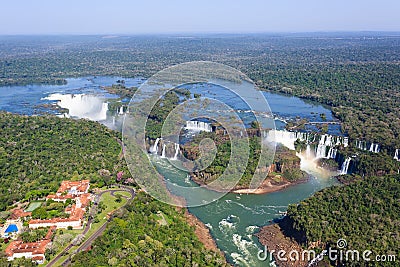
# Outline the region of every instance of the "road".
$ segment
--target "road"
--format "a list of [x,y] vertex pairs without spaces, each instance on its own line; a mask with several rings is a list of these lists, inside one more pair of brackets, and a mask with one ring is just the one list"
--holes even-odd
[[[112,189],[108,189],[101,192],[95,196],[94,204],[91,209],[89,214],[89,218],[85,228],[82,233],[84,236],[89,231],[92,223],[92,218],[94,218],[97,213],[97,205],[102,195],[106,193],[113,195],[118,192],[125,191],[130,192],[131,196],[126,203],[126,204],[119,208],[122,208],[132,200],[135,196],[135,192],[133,188],[121,185],[118,184],[119,188]],[[76,251],[77,252],[83,251],[90,247],[91,243],[98,237],[103,233],[106,228],[108,223],[110,222],[112,218],[109,218],[103,225],[77,248]],[[50,267],[54,265],[62,256],[74,247],[74,245],[70,244],[68,246],[46,265],[46,267]],[[69,264],[70,260],[68,257],[61,265],[66,266]]]

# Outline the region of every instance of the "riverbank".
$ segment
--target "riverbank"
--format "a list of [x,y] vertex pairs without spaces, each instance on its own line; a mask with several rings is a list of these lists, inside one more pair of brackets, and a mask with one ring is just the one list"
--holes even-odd
[[204,245],[206,249],[213,251],[217,253],[223,257],[225,257],[224,253],[218,248],[216,243],[212,236],[211,235],[207,226],[194,215],[190,213],[186,208],[185,211],[185,218],[189,225],[195,228],[195,233],[199,240]]
[[245,188],[238,188],[231,191],[231,193],[240,194],[264,194],[276,192],[283,190],[291,186],[307,182],[308,178],[303,179],[292,182],[287,181],[281,182],[283,183],[275,184],[271,183],[271,179],[267,178],[259,187],[255,189]]
[[280,191],[292,186],[307,182],[309,179],[309,177],[302,179],[297,180],[292,182],[285,179],[278,183],[276,183],[270,178],[265,179],[263,183],[257,188],[253,189],[246,187],[242,187],[238,186],[229,191],[218,190],[217,188],[205,185],[198,180],[197,179],[193,179],[193,176],[191,176],[191,180],[201,187],[203,187],[213,191],[223,193],[223,192],[237,194],[251,194],[258,195],[271,193]]
[[[280,267],[304,267],[308,265],[308,261],[302,261],[300,256],[297,260],[291,261],[290,258],[289,253],[293,251],[297,252],[301,257],[303,250],[300,245],[294,240],[284,235],[284,231],[278,223],[277,223],[262,227],[261,230],[254,236],[258,237],[259,241],[269,252],[274,251],[272,254],[276,263]],[[280,258],[286,257],[288,260],[287,261],[279,260],[276,254],[280,251],[285,251],[286,255]]]

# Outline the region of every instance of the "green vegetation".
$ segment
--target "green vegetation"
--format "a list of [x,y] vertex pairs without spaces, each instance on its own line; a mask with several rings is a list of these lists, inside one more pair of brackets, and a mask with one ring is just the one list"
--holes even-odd
[[161,137],[161,130],[164,122],[168,115],[179,103],[179,96],[177,92],[173,91],[170,91],[164,95],[156,104],[151,111],[151,112],[147,121],[146,128],[146,136],[151,139],[155,139]]
[[50,192],[55,192],[59,185],[59,181],[73,179],[77,180],[83,178],[90,179],[92,183],[97,183],[101,185],[112,183],[117,172],[121,170],[128,173],[125,163],[119,156],[121,148],[117,140],[118,134],[97,123],[84,120],[79,121],[46,116],[32,117],[0,113],[0,126],[1,130],[0,143],[0,181],[1,185],[0,192],[0,210],[4,210],[15,201],[30,200],[46,196]]
[[104,87],[105,90],[112,94],[114,94],[120,96],[120,98],[125,99],[131,99],[136,91],[138,89],[134,87],[130,88],[127,88],[122,81],[116,82],[118,83],[111,86]]
[[[200,155],[200,153],[198,145],[203,138],[211,138],[215,143],[217,148],[215,158],[210,165],[207,159],[200,158],[195,164],[194,169],[204,170],[200,172],[194,171],[194,180],[203,184],[207,184],[212,182],[223,174],[228,165],[231,161],[231,168],[235,168],[235,173],[240,173],[243,168],[245,168],[244,173],[237,186],[248,186],[257,167],[260,155],[261,146],[259,137],[255,136],[248,138],[248,146],[246,138],[235,140],[235,149],[239,150],[238,156],[234,161],[230,160],[231,154],[231,142],[229,138],[221,133],[214,133],[216,132],[208,133],[204,132],[195,136],[192,141],[183,147],[183,153],[188,159],[197,160]],[[249,155],[248,160],[244,156],[248,154]],[[243,156],[243,159],[238,157]],[[209,166],[204,169],[207,165]]]
[[4,257],[0,257],[0,266],[5,267],[36,267],[39,266],[30,259],[22,258],[15,259],[15,260],[10,262]]
[[44,238],[48,232],[48,228],[40,229],[34,229],[36,230],[30,229],[28,228],[27,230],[20,234],[20,238],[24,241],[23,242],[29,243],[27,242],[35,242],[40,240]]
[[[196,136],[193,141],[187,144],[183,148],[183,154],[188,158],[192,160],[196,160],[200,154],[199,153],[198,143],[204,138],[210,138],[216,143],[217,149],[215,159],[205,170],[202,164],[203,160],[196,161],[195,169],[203,169],[203,171],[193,173],[192,178],[197,182],[201,184],[207,184],[212,182],[223,174],[230,161],[231,153],[231,141],[225,135],[214,133],[205,133],[205,132]],[[273,163],[273,172],[283,176],[288,181],[293,182],[307,178],[306,174],[300,170],[300,159],[296,156],[295,151],[291,151],[283,146],[277,146],[275,157]],[[243,176],[238,182],[237,187],[247,187],[249,185],[258,165],[261,151],[260,138],[256,135],[249,138],[249,146],[248,148],[245,140],[241,140],[237,141],[236,148],[242,148],[243,152],[239,152],[239,155],[243,156],[247,154],[247,149],[249,148],[249,156],[248,161],[244,158],[239,160],[236,157],[236,161],[247,163]],[[233,165],[233,167],[237,167],[236,171],[239,172],[243,166],[237,165]],[[252,129],[249,129],[249,136],[254,133]],[[263,168],[269,167],[265,165],[260,167]]]
[[277,145],[275,155],[273,166],[273,172],[281,174],[287,181],[294,182],[305,179],[309,176],[305,172],[300,169],[300,158],[297,157],[295,151],[292,151],[281,145]]
[[49,219],[58,217],[61,218],[68,218],[70,215],[64,212],[65,208],[70,205],[71,205],[73,200],[69,199],[64,203],[60,202],[56,202],[52,200],[49,200],[41,205],[41,206],[32,211],[32,219]]
[[[293,95],[327,104],[342,122],[342,130],[349,134],[350,140],[361,139],[382,144],[382,153],[375,154],[348,149],[339,152],[347,156],[357,155],[356,175],[341,177],[346,181],[363,180],[346,187],[326,189],[297,206],[291,206],[288,213],[294,228],[305,236],[305,246],[321,240],[321,247],[334,245],[338,238],[345,238],[350,245],[385,253],[399,247],[398,180],[389,177],[375,178],[371,176],[398,172],[400,163],[394,162],[392,152],[394,148],[400,148],[400,47],[399,36],[359,34],[323,34],[319,36],[285,36],[275,35],[227,36],[223,38],[212,36],[197,37],[193,39],[162,37],[131,37],[104,39],[98,36],[62,37],[0,37],[0,85],[40,83],[64,84],[64,78],[89,75],[148,76],[168,66],[194,60],[213,60],[238,68],[249,76],[263,89]],[[120,148],[115,139],[118,135],[93,122],[75,121],[44,117],[25,117],[0,113],[0,211],[4,210],[15,201],[37,199],[57,190],[59,180],[89,178],[101,187],[110,184],[116,173],[122,169],[127,176],[128,171],[119,157]],[[129,212],[112,222],[105,235],[96,241],[91,252],[78,254],[74,262],[74,266],[117,265],[182,265],[190,259],[204,265],[214,266],[219,258],[204,251],[179,213],[172,208],[143,196],[127,208]],[[155,107],[146,129],[151,140],[160,136],[161,123],[170,109],[178,104],[178,95],[170,94]],[[220,143],[218,160],[209,168],[210,173],[220,173],[228,158],[229,145]],[[133,93],[121,84],[107,89],[126,97]],[[1,266],[31,266],[30,260],[18,260],[7,264],[2,258]],[[160,215],[151,216],[159,211],[173,221],[165,226],[158,223]],[[305,126],[301,121],[288,126],[300,129]],[[135,170],[134,175],[141,175],[143,170]],[[7,213],[1,212],[1,220],[7,217]],[[326,131],[328,126],[322,125],[321,130]],[[138,153],[136,160],[143,160]],[[332,166],[333,162],[322,162]],[[246,177],[240,182],[246,184]]]
[[[132,203],[126,207],[128,212],[121,212],[108,226],[106,231],[93,244],[92,251],[78,253],[73,259],[72,266],[183,266],[225,266],[225,260],[219,255],[213,252],[207,251],[194,234],[194,229],[189,226],[183,217],[184,210],[177,211],[175,207],[156,201],[143,193],[139,193]],[[156,213],[161,214],[169,224],[159,224],[160,215]]]
[[164,36],[118,38],[111,40],[105,39],[100,36],[79,36],[46,38],[40,37],[1,37],[2,49],[0,53],[0,85],[8,85],[38,83],[65,83],[63,78],[90,75],[102,75],[135,77],[140,76],[149,77],[156,72],[174,64],[197,60],[211,60],[227,64],[244,72],[262,88],[281,92],[321,102],[333,107],[336,115],[344,122],[343,130],[349,133],[351,138],[361,138],[387,145],[400,147],[399,92],[400,79],[399,52],[399,37],[386,35],[381,33],[361,33],[345,34],[331,33],[318,36],[276,35],[251,35],[238,37],[229,35],[220,38],[216,36],[201,36],[193,40]]
[[42,202],[36,201],[32,202],[29,205],[27,209],[24,210],[27,212],[31,212],[38,208],[42,205]]
[[[347,249],[356,249],[360,251],[369,250],[373,251],[373,255],[394,254],[398,260],[400,256],[400,219],[400,200],[399,196],[400,188],[400,175],[395,176],[371,177],[362,181],[346,186],[328,188],[301,202],[297,205],[290,205],[287,214],[287,218],[282,222],[285,231],[293,236],[306,247],[316,246],[321,250],[330,247],[335,248],[337,240],[341,238],[345,239],[348,245]],[[370,266],[366,263],[357,262],[348,262],[345,266]],[[394,266],[390,262],[378,266]],[[336,266],[340,263],[331,263]]]

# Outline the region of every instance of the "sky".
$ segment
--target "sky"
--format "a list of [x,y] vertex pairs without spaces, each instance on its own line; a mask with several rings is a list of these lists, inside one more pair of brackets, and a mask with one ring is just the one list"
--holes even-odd
[[400,31],[400,0],[394,0],[113,0],[1,0],[0,5],[0,34],[5,35],[12,34],[146,34],[169,33],[249,33],[272,32],[369,31]]

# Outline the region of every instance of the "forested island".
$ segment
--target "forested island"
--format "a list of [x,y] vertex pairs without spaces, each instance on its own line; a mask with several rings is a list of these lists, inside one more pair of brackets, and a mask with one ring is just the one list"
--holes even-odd
[[[242,177],[231,191],[235,193],[255,193],[257,194],[268,193],[281,190],[293,184],[299,183],[306,180],[308,176],[304,171],[300,170],[300,158],[297,157],[295,151],[291,151],[283,146],[279,145],[277,147],[274,160],[271,165],[261,166],[262,171],[268,175],[257,189],[249,189],[251,180],[255,172],[260,171],[257,167],[260,155],[261,143],[261,134],[259,130],[252,128],[247,130],[249,138],[249,157],[247,166]],[[230,160],[231,154],[231,143],[226,135],[223,134],[224,131],[218,131],[215,133],[202,133],[196,136],[193,141],[183,146],[182,151],[186,158],[193,160],[198,159],[199,154],[199,150],[197,145],[200,140],[204,138],[211,138],[216,144],[217,151],[216,158],[208,167],[201,171],[195,171],[191,173],[191,179],[201,186],[206,186],[214,181],[221,176]],[[195,166],[196,169],[203,169],[200,161],[199,166]]]
[[[260,89],[296,96],[328,105],[341,123],[342,133],[349,137],[350,142],[363,141],[380,143],[380,153],[374,153],[349,147],[340,147],[339,152],[345,157],[351,158],[355,166],[351,175],[344,175],[338,178],[346,186],[337,186],[323,190],[296,205],[289,206],[286,217],[277,224],[263,228],[258,235],[261,242],[272,248],[278,239],[265,238],[271,234],[285,238],[300,248],[314,248],[319,251],[334,246],[339,238],[345,238],[352,248],[370,249],[378,253],[394,253],[399,259],[399,181],[398,172],[400,163],[393,158],[396,150],[400,148],[400,38],[398,34],[376,33],[333,33],[329,34],[295,34],[215,35],[181,38],[177,36],[124,36],[108,39],[101,36],[39,37],[0,36],[0,85],[7,86],[34,84],[65,84],[67,78],[89,75],[102,75],[146,78],[168,66],[194,60],[213,60],[239,69],[256,82]],[[10,215],[9,210],[20,201],[41,198],[56,190],[63,179],[76,180],[87,178],[97,187],[106,187],[114,183],[135,185],[122,156],[119,134],[95,122],[57,118],[53,116],[21,116],[1,112],[0,117],[0,175],[1,185],[0,208],[2,221]],[[206,249],[184,219],[185,212],[160,203],[141,192],[134,200],[115,216],[103,236],[96,240],[89,252],[81,252],[72,259],[72,266],[116,265],[149,266],[159,264],[174,266],[189,262],[205,266],[222,266],[226,264],[219,252]],[[299,169],[299,160],[293,152],[278,146],[278,153],[266,182],[281,187],[302,181],[307,178]],[[172,92],[161,100],[151,114],[147,127],[147,138],[149,148],[160,135],[162,122],[170,109],[178,106],[180,97],[193,97],[187,91]],[[229,143],[216,133],[203,133],[204,137],[211,137],[218,141],[218,157],[205,171],[192,174],[192,179],[204,185],[223,171],[229,154]],[[244,176],[236,189],[245,189],[255,168],[258,137],[251,137],[251,157]],[[104,90],[124,98],[130,98],[136,89],[127,87],[121,82]],[[306,121],[300,119],[287,125],[288,129],[302,130]],[[322,159],[319,164],[325,168],[338,169],[337,162]],[[351,262],[325,262],[319,263],[326,266],[358,266]],[[198,151],[188,145],[181,151],[195,160]],[[30,265],[30,261],[17,260],[10,264],[2,257],[5,266]],[[44,233],[38,232],[36,237],[40,238]]]

